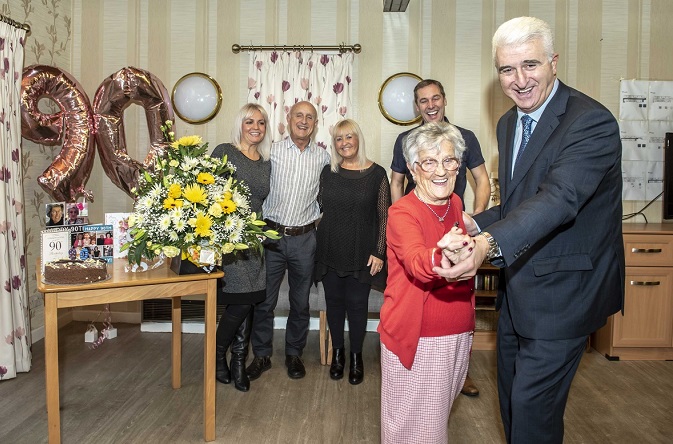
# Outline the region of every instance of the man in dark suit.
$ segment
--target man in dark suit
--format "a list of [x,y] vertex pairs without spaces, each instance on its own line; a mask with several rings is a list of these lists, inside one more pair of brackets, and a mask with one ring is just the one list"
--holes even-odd
[[472,239],[449,232],[438,245],[443,251],[442,266],[435,269],[440,275],[453,279],[463,279],[473,276],[485,257],[502,269],[503,283],[496,305],[500,310],[497,334],[498,385],[501,414],[507,441],[511,443],[561,443],[563,439],[563,415],[571,383],[579,364],[589,335],[603,325],[608,317],[623,308],[624,258],[621,221],[622,209],[621,146],[617,122],[609,111],[598,102],[560,82],[556,77],[558,55],[554,51],[551,29],[543,20],[521,16],[502,24],[493,37],[494,60],[503,91],[516,105],[499,120],[497,130],[501,204],[467,220],[466,226]]

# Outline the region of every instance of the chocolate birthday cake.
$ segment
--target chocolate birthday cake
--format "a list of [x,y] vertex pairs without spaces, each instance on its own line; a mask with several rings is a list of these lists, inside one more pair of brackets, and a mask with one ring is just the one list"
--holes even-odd
[[85,260],[60,260],[46,263],[44,270],[44,278],[46,282],[57,284],[75,284],[92,283],[107,279],[107,262],[97,259],[87,259]]

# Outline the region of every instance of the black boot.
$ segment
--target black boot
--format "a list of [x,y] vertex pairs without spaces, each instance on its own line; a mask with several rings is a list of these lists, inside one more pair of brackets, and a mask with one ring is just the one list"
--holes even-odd
[[334,348],[333,353],[332,360],[330,368],[330,375],[331,379],[336,380],[342,379],[344,371],[345,363],[345,353],[343,348]]
[[216,380],[224,384],[229,384],[231,380],[230,370],[227,364],[226,353],[233,341],[242,320],[225,311],[222,315],[219,322],[216,333]]
[[364,368],[362,358],[362,353],[350,353],[350,361],[349,384],[355,385],[359,384],[363,381],[364,373]]
[[247,360],[250,337],[250,333],[252,324],[252,309],[249,314],[240,326],[232,344],[231,370],[231,374],[234,386],[237,390],[245,392],[249,391],[250,387],[250,381],[246,371],[245,365]]
[[230,370],[227,364],[226,355],[226,349],[224,345],[216,344],[216,380],[224,384],[229,384],[231,381],[231,377]]

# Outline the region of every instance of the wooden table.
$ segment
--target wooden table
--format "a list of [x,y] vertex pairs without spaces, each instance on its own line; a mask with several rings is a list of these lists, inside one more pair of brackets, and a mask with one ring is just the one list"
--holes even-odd
[[58,358],[58,308],[74,307],[151,299],[172,298],[172,387],[177,390],[181,385],[181,296],[194,295],[205,295],[204,376],[204,441],[211,441],[215,439],[215,344],[216,318],[216,282],[225,274],[221,271],[210,273],[179,275],[170,270],[167,264],[154,270],[141,273],[124,273],[124,266],[126,260],[116,260],[110,268],[111,279],[93,284],[71,285],[55,285],[42,283],[41,263],[37,263],[37,280],[38,290],[44,295],[46,390],[49,443],[60,443],[59,381]]

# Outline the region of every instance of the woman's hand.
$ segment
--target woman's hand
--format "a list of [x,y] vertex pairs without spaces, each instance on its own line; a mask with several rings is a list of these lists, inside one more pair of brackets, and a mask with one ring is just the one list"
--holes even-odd
[[371,267],[370,270],[370,274],[373,276],[379,272],[381,271],[383,265],[383,261],[380,259],[372,255],[370,255],[367,265]]
[[437,243],[438,247],[442,249],[442,253],[445,258],[449,260],[451,264],[457,264],[468,258],[473,254],[474,240],[469,235],[465,235],[460,228],[454,227]]

